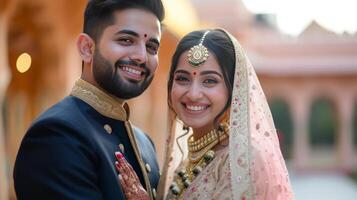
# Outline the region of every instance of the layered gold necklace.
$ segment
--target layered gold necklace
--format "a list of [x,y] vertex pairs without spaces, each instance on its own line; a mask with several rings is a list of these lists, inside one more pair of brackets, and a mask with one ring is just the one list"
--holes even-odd
[[195,140],[193,135],[191,135],[188,139],[188,148],[189,150],[188,157],[191,163],[197,163],[205,154],[208,150],[212,149],[215,146],[221,141],[222,141],[228,137],[228,124],[225,122],[219,125],[219,130],[213,129],[209,132],[200,138],[196,140]]
[[219,142],[224,140],[229,136],[228,123],[224,122],[219,125],[218,130],[214,129],[210,131],[199,139],[195,140],[192,134],[188,139],[188,147],[189,151],[188,156],[189,161],[186,167],[185,167],[176,174],[173,182],[170,186],[170,191],[173,195],[172,194],[173,199],[179,199],[184,192],[189,186],[191,183],[199,174],[215,157],[215,153],[213,149]]

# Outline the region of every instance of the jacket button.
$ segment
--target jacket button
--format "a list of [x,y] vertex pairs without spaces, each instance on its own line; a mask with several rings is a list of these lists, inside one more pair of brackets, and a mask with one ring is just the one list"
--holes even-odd
[[149,164],[147,163],[146,162],[145,166],[148,173],[150,173],[151,172],[151,168]]
[[112,129],[110,125],[106,124],[104,126],[105,131],[109,134],[113,133],[112,132]]
[[121,150],[122,153],[124,153],[125,149],[124,145],[122,144],[120,144],[118,145],[120,150]]

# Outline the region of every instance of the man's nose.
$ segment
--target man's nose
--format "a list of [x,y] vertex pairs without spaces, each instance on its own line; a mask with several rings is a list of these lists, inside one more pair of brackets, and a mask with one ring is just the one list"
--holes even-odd
[[146,44],[138,44],[133,50],[133,51],[130,58],[134,61],[138,63],[138,64],[142,64],[147,62],[147,55]]

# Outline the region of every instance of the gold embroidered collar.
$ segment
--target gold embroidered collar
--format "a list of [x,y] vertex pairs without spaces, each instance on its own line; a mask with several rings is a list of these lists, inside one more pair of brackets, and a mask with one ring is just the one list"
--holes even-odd
[[113,96],[96,87],[83,79],[76,80],[76,82],[73,88],[72,87],[71,95],[76,97],[82,100],[88,104],[101,114],[108,117],[122,121],[127,121],[129,118],[129,111],[128,106],[123,100]]

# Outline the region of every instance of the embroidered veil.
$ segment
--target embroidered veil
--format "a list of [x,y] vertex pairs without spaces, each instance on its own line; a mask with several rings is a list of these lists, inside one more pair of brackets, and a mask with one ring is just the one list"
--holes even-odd
[[[231,199],[243,200],[292,200],[293,196],[287,171],[284,160],[281,153],[277,136],[271,113],[265,96],[255,72],[250,62],[243,49],[237,40],[225,30],[219,30],[227,34],[234,46],[236,61],[232,99],[230,107],[229,133],[229,167],[231,174],[230,178],[231,192]],[[181,159],[181,154],[177,147],[176,138],[182,134],[178,127],[178,121],[170,114],[170,128],[167,142],[166,155],[159,187],[158,198],[163,200],[171,182],[178,163]]]

